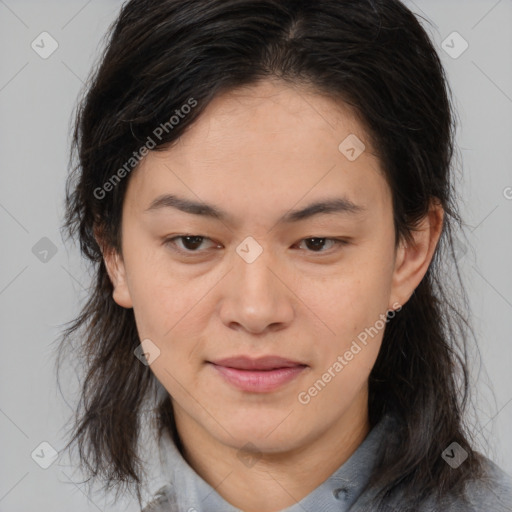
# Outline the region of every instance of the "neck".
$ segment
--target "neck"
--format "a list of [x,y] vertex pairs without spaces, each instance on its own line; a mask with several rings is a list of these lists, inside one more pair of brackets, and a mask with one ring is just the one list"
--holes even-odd
[[280,452],[249,454],[245,458],[240,456],[240,447],[230,446],[215,439],[209,433],[174,404],[177,429],[183,445],[183,456],[191,467],[228,502],[246,512],[275,512],[295,504],[305,497],[331,476],[354,452],[369,432],[370,428],[366,401],[357,401],[334,424],[329,426],[324,432],[291,450]]

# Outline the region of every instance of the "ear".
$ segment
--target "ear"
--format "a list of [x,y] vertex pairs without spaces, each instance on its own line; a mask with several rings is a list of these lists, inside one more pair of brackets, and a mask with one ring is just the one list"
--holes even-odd
[[[444,215],[444,211],[441,204],[436,200],[431,202],[429,212],[412,232],[412,243],[400,241],[395,260],[395,267],[393,276],[390,300],[394,300],[393,304],[399,303],[402,307],[410,298],[426,273],[430,264],[439,240],[442,230]],[[389,309],[396,309],[390,305]]]
[[95,237],[102,251],[103,258],[108,274],[113,286],[113,300],[120,306],[126,308],[132,308],[133,305],[127,282],[125,265],[121,255],[113,248],[108,246],[103,243],[101,238],[95,230]]

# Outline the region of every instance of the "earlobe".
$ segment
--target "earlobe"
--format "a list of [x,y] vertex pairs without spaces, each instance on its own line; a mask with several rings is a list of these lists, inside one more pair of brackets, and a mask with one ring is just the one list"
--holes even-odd
[[441,234],[443,225],[444,211],[441,205],[437,202],[433,202],[428,215],[426,215],[411,233],[413,240],[409,242],[401,241],[397,251],[392,286],[392,291],[390,299],[391,303],[399,302],[402,306],[408,301],[425,275],[431,262]]

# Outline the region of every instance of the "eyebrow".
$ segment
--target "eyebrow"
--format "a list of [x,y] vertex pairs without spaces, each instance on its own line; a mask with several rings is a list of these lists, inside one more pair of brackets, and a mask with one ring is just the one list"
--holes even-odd
[[[356,204],[346,198],[330,198],[314,202],[299,210],[291,210],[278,219],[278,223],[292,223],[301,221],[317,215],[336,214],[360,214],[366,211],[364,207]],[[219,220],[228,223],[233,223],[233,217],[222,209],[216,206],[202,202],[198,202],[171,194],[166,194],[155,198],[145,212],[152,212],[167,208],[173,208],[189,214],[198,215]]]

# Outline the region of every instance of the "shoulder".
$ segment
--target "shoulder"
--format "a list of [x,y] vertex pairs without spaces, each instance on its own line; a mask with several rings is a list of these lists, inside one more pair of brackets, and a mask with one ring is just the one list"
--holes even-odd
[[[441,498],[436,498],[432,496],[424,501],[415,504],[414,508],[404,504],[400,493],[394,494],[379,511],[386,512],[506,512],[512,512],[512,477],[489,459],[481,455],[483,473],[479,477],[471,478],[466,482],[462,491],[452,492]],[[364,509],[364,512],[369,512],[370,509]]]
[[[478,478],[474,478],[467,481],[464,488],[464,493],[456,495],[452,494],[444,498],[436,505],[446,512],[512,512],[512,477],[505,472],[497,465],[489,459],[480,455],[483,467],[483,474]],[[424,510],[427,512],[438,510],[438,508],[429,506]]]
[[485,473],[479,480],[470,480],[466,486],[466,495],[469,502],[474,508],[475,511],[485,510],[488,512],[508,512],[512,511],[512,477],[504,471],[492,461],[482,456]]

